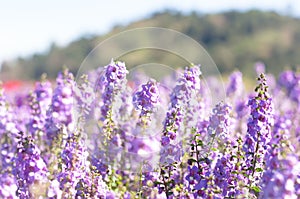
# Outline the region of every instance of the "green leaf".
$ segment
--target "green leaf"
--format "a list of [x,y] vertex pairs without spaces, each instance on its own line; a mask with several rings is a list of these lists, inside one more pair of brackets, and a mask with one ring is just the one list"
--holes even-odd
[[197,140],[197,144],[200,146],[203,146],[203,141],[201,140]]
[[263,169],[261,168],[256,168],[255,171],[258,172],[263,172]]
[[262,191],[261,190],[260,188],[256,186],[252,186],[251,188],[254,192],[258,193]]
[[212,151],[218,151],[218,149],[216,148],[211,148]]

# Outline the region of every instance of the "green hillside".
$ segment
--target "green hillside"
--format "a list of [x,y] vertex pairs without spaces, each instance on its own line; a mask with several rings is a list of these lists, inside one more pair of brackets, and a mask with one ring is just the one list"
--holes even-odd
[[[253,64],[257,61],[262,61],[266,63],[267,67],[267,71],[276,74],[284,68],[296,68],[300,61],[300,19],[282,16],[273,12],[249,11],[245,13],[241,13],[233,11],[218,14],[202,15],[195,12],[186,15],[171,11],[164,11],[166,12],[156,13],[146,19],[132,23],[127,26],[117,26],[109,33],[105,35],[91,35],[80,38],[66,46],[62,47],[52,44],[48,51],[40,54],[35,54],[30,57],[20,58],[12,62],[7,62],[3,64],[3,70],[7,77],[22,79],[38,79],[42,73],[46,72],[50,78],[55,77],[57,73],[63,66],[67,66],[75,73],[85,57],[94,47],[106,38],[112,35],[128,29],[139,27],[163,27],[173,29],[183,33],[193,38],[203,45],[216,63],[221,72],[227,73],[237,68],[250,75],[253,74]],[[142,54],[134,58],[133,63],[140,63],[143,58]],[[167,62],[172,64],[172,60],[164,60],[171,62]]]

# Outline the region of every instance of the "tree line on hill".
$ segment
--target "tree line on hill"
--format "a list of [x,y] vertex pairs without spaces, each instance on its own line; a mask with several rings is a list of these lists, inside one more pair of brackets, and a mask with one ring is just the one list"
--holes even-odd
[[[161,12],[155,13],[145,19],[131,23],[125,26],[115,26],[109,33],[102,35],[85,35],[65,46],[59,46],[53,43],[46,52],[37,53],[27,57],[20,57],[15,60],[2,63],[2,72],[8,78],[23,80],[28,80],[39,79],[43,73],[47,73],[49,78],[54,78],[64,65],[76,74],[77,70],[84,59],[100,42],[114,34],[133,28],[144,27],[161,27],[173,29],[187,35],[202,44],[217,65],[220,71],[225,74],[237,69],[249,75],[254,75],[253,66],[255,62],[261,61],[265,63],[267,67],[267,72],[277,74],[284,69],[289,68],[297,70],[300,62],[300,19],[287,16],[280,15],[274,12],[266,12],[254,10],[243,12],[231,11],[215,14],[203,14],[195,12],[184,14],[177,12],[168,10]],[[131,64],[141,63],[145,55],[141,54],[135,57]],[[157,60],[165,58],[164,62],[173,64],[172,57],[157,56]]]

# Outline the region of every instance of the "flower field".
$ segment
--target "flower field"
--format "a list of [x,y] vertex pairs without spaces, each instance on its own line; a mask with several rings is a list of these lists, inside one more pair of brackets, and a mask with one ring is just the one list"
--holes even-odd
[[43,76],[31,91],[21,96],[14,92],[16,98],[7,95],[4,88],[0,87],[0,140],[1,144],[0,173],[0,198],[8,199],[19,198],[25,199],[30,198],[101,198],[105,199],[122,198],[126,199],[135,198],[209,198],[216,199],[220,198],[295,199],[300,198],[300,75],[293,71],[283,71],[277,78],[270,74],[264,74],[263,65],[257,65],[257,83],[250,92],[244,88],[242,72],[234,71],[224,85],[226,96],[222,101],[214,103],[211,98],[219,99],[222,94],[219,83],[212,78],[203,79],[200,65],[191,65],[169,77],[157,81],[141,73],[134,73],[132,79],[127,79],[129,73],[123,61],[113,61],[107,65],[76,79],[67,69],[59,73],[56,80],[56,84],[52,84]]

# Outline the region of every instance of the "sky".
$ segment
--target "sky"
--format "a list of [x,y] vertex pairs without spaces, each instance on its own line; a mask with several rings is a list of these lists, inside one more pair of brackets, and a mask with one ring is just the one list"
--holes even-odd
[[285,14],[289,13],[295,16],[300,16],[300,1],[296,0],[204,0],[121,0],[110,0],[106,1],[96,0],[53,0],[49,1],[33,0],[28,0],[24,1],[20,0],[0,0],[0,66],[3,60],[11,60],[19,56],[28,56],[34,53],[46,51],[53,42],[59,45],[66,45],[73,40],[85,34],[102,34],[107,32],[114,26],[119,24],[124,25],[129,23],[149,16],[154,12],[161,11],[167,9],[172,9],[186,13],[193,11],[198,11],[202,13],[214,13],[229,10],[236,10],[245,11],[250,9],[271,10]]

